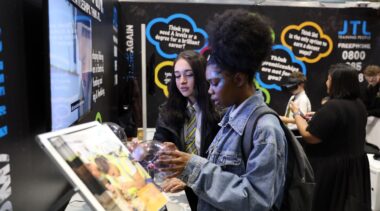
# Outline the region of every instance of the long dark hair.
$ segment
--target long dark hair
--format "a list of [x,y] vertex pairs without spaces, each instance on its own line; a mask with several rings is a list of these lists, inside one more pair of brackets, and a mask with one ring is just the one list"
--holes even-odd
[[[205,76],[206,61],[204,57],[196,51],[190,50],[186,50],[179,54],[174,62],[173,68],[177,61],[183,59],[187,61],[191,68],[193,72],[194,76],[194,90],[196,101],[198,105],[202,112],[202,123],[212,124],[216,124],[218,117],[217,113],[215,111],[213,103],[212,103],[208,94],[208,85]],[[164,121],[168,124],[182,126],[189,118],[186,111],[187,102],[188,102],[187,98],[182,95],[178,89],[176,85],[176,79],[173,70],[171,80],[169,84],[169,96],[164,108],[163,112],[167,112],[167,115],[164,115]]]
[[336,64],[331,66],[328,72],[331,78],[331,84],[329,92],[329,94],[331,98],[347,99],[355,99],[359,97],[360,97],[360,89],[357,72],[353,67],[347,64],[339,63],[341,64]]

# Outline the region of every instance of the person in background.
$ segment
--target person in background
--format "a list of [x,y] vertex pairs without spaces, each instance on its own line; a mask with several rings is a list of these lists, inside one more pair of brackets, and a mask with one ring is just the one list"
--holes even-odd
[[251,140],[253,147],[244,160],[242,145],[244,129],[251,130],[253,128],[246,128],[249,116],[260,106],[267,106],[260,91],[254,90],[253,79],[256,71],[270,52],[272,44],[271,31],[267,23],[260,15],[244,10],[237,10],[227,10],[223,13],[216,16],[209,26],[209,44],[212,51],[208,61],[206,72],[206,78],[210,85],[209,91],[212,101],[217,105],[229,107],[223,118],[219,124],[221,127],[209,148],[208,159],[202,157],[177,150],[171,151],[163,151],[157,163],[170,166],[160,170],[169,173],[171,178],[177,176],[189,186],[199,196],[198,210],[258,210],[262,211],[279,209],[284,191],[287,151],[286,138],[280,124],[280,120],[274,115],[266,114],[259,119],[254,133]]
[[368,116],[374,116],[380,118],[380,67],[375,65],[369,65],[364,69],[363,73],[366,80],[368,82],[363,99],[367,109]]
[[[206,156],[206,152],[211,142],[219,128],[217,124],[220,119],[219,115],[215,110],[213,105],[207,92],[208,86],[205,76],[206,60],[202,55],[192,50],[187,50],[180,53],[174,62],[174,69],[169,87],[169,96],[166,102],[159,109],[159,115],[156,126],[156,131],[154,135],[154,140],[169,142],[174,143],[179,150],[204,157]],[[162,185],[163,190],[169,192],[176,192],[184,189],[186,184],[178,179],[174,178],[165,181]],[[196,210],[197,202],[197,196],[187,187],[186,192],[192,210]]]
[[345,211],[370,210],[371,201],[370,194],[370,176],[368,159],[364,151],[365,138],[366,134],[365,128],[367,119],[366,109],[360,98],[359,82],[356,70],[349,65],[345,64],[339,64],[331,66],[328,72],[328,78],[326,82],[327,91],[330,98],[314,115],[312,119],[308,122],[301,117],[299,107],[293,102],[290,103],[290,107],[293,113],[298,128],[303,138],[306,142],[305,150],[308,156],[315,173],[316,187],[314,195],[313,208],[314,211],[329,211],[343,210]]
[[290,98],[286,108],[285,114],[284,116],[280,116],[280,118],[287,126],[290,130],[295,131],[298,133],[294,118],[293,119],[293,114],[289,106],[290,102],[294,102],[298,107],[303,114],[307,114],[307,113],[311,112],[311,104],[309,99],[305,91],[305,86],[306,78],[302,72],[292,72],[290,76],[289,77],[288,82],[282,87],[287,91],[293,94]]

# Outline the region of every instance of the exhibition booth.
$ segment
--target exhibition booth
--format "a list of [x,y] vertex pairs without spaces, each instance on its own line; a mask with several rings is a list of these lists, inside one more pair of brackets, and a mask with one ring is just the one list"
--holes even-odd
[[[321,109],[321,99],[327,95],[325,83],[329,66],[338,63],[350,63],[358,72],[358,79],[363,89],[366,85],[362,71],[368,65],[380,65],[380,4],[367,2],[332,3],[268,1],[253,2],[163,1],[67,0],[17,0],[13,1],[0,1],[0,165],[0,210],[64,210],[74,193],[82,194],[79,198],[91,209],[119,210],[132,205],[122,199],[115,200],[113,207],[108,204],[105,185],[92,177],[83,167],[99,154],[109,154],[128,157],[129,152],[117,136],[100,124],[110,122],[118,124],[129,138],[137,137],[144,141],[152,139],[160,105],[167,99],[174,59],[182,50],[195,50],[207,57],[210,53],[206,27],[210,19],[228,9],[241,8],[266,16],[270,22],[274,44],[270,55],[258,70],[253,82],[257,90],[261,90],[268,105],[280,114],[284,113],[290,94],[281,88],[293,71],[301,72],[308,78],[305,89],[310,99],[313,111]],[[155,202],[142,202],[152,211],[167,204],[168,210],[189,209],[184,193],[164,196],[147,176],[146,192],[157,195]],[[380,163],[369,154],[372,186],[372,210],[380,210]],[[380,147],[380,122],[378,118],[369,117],[367,128],[367,141]],[[84,137],[89,143],[75,142]],[[103,136],[96,145],[91,141]],[[62,146],[69,148],[69,156]],[[140,163],[133,168],[140,169]],[[141,193],[140,198],[148,197]]]

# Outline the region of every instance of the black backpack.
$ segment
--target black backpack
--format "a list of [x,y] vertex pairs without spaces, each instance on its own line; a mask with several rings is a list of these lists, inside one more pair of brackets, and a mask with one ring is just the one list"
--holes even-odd
[[[278,114],[266,105],[261,105],[250,116],[243,134],[242,146],[243,158],[246,163],[248,157],[253,148],[252,136],[256,128],[257,121],[264,115],[271,114],[277,117],[285,134],[288,146],[288,157],[287,162],[285,186],[282,203],[280,208],[273,207],[272,210],[306,211],[311,210],[315,185],[313,170],[303,149],[299,142],[294,135],[282,122],[279,118]],[[247,128],[252,128],[252,130],[247,130]]]

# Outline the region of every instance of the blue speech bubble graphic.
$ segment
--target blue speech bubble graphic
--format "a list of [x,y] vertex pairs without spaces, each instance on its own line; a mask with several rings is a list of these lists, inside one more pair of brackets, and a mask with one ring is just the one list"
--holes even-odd
[[[302,72],[306,77],[306,67],[304,63],[296,58],[292,51],[288,48],[282,45],[274,45],[272,48],[272,52],[276,50],[281,50],[286,52],[289,56],[291,60],[291,64],[292,63],[298,64],[301,68]],[[259,84],[262,87],[268,89],[274,89],[278,91],[282,91],[282,88],[277,84],[267,84],[261,80],[260,74],[258,71],[255,76],[256,80]]]
[[151,35],[150,32],[152,28],[155,24],[160,23],[168,24],[172,21],[176,19],[183,19],[187,21],[191,26],[194,32],[195,33],[199,33],[204,37],[205,41],[204,45],[201,48],[197,49],[193,49],[199,52],[202,49],[207,46],[207,42],[208,36],[206,32],[202,29],[197,27],[197,26],[193,19],[187,15],[179,13],[177,13],[172,15],[167,18],[161,18],[163,17],[156,18],[152,20],[147,24],[146,33],[147,38],[150,43],[155,46],[156,49],[159,54],[160,55],[165,58],[169,59],[173,59],[177,57],[177,53],[166,53],[161,49],[160,42],[156,41]]

